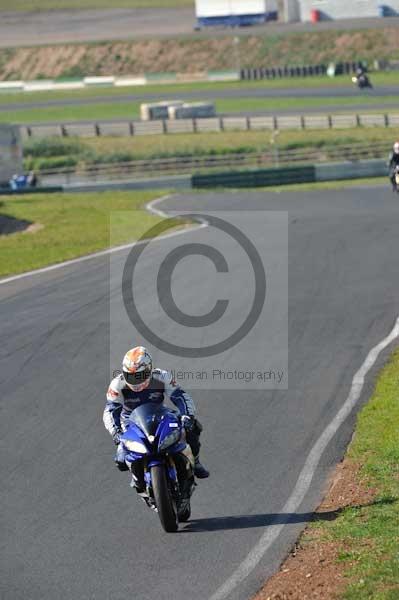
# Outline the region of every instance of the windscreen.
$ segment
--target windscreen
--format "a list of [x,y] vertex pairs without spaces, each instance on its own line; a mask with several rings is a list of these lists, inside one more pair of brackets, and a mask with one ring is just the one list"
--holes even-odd
[[155,436],[157,428],[163,417],[168,414],[174,414],[171,410],[162,405],[154,403],[147,403],[136,408],[132,413],[129,420],[134,423],[145,433],[147,437],[151,435]]

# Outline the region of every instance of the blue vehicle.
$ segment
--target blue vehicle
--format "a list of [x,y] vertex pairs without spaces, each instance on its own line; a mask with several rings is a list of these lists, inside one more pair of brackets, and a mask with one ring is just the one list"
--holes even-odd
[[196,485],[193,472],[194,460],[190,447],[186,444],[186,433],[181,417],[173,410],[161,404],[151,402],[142,405],[133,410],[129,419],[130,423],[126,431],[121,437],[122,444],[127,453],[125,460],[130,468],[138,492],[146,502],[148,506],[158,513],[163,529],[167,532],[177,532],[179,522],[186,522],[191,517],[191,508],[190,499]]

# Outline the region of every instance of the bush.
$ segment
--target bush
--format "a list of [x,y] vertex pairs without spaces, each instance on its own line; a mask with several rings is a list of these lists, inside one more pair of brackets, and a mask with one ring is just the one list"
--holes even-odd
[[58,169],[68,168],[75,167],[78,163],[78,159],[73,157],[64,156],[62,157],[56,157],[50,158],[38,159],[34,161],[33,169],[38,171]]
[[66,69],[59,75],[58,79],[70,79],[68,78],[75,79],[83,79],[87,74],[86,70],[85,69],[82,65],[75,65],[71,67]]
[[54,138],[44,138],[40,139],[27,141],[24,146],[24,151],[25,155],[33,157],[50,157],[74,155],[74,156],[82,154],[86,150],[83,144],[78,139]]

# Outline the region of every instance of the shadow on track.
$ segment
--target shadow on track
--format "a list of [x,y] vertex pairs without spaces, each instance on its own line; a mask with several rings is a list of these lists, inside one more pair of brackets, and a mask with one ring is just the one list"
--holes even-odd
[[335,510],[316,513],[274,513],[250,515],[243,515],[220,517],[201,519],[194,519],[187,523],[187,525],[180,533],[206,532],[265,527],[273,525],[316,522],[319,521],[334,521],[345,509],[359,510],[367,506],[383,504],[390,504],[396,501],[394,498],[386,497],[364,505],[346,506]]

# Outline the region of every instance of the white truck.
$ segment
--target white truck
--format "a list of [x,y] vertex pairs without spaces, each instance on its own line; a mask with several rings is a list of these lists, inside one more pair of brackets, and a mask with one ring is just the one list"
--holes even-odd
[[245,26],[263,23],[270,20],[276,20],[278,15],[277,0],[196,0],[196,12],[197,24],[196,29],[211,26],[227,26],[231,27],[240,26]]
[[7,186],[10,179],[13,175],[22,172],[22,160],[23,156],[21,139],[20,134],[19,127],[14,125],[0,124],[0,186]]

